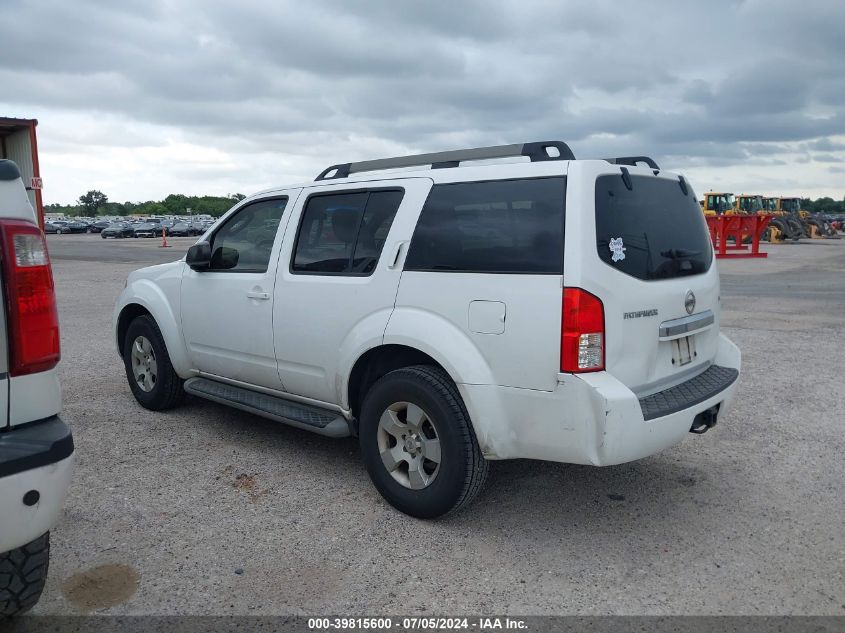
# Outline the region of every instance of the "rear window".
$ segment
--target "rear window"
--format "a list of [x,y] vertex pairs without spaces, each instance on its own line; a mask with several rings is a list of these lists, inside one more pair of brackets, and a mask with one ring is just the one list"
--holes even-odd
[[421,212],[405,265],[405,270],[458,272],[562,274],[565,177],[542,178],[434,185]]
[[621,175],[603,175],[596,179],[595,202],[596,230],[598,254],[605,263],[620,271],[642,280],[666,279],[703,273],[709,269],[712,259],[711,243],[704,216],[691,188],[684,194],[679,181],[647,176],[631,176],[632,190],[627,189]]

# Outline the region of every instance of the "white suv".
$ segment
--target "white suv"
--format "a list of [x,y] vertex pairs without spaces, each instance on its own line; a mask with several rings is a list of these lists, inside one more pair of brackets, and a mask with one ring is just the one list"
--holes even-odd
[[132,272],[114,311],[116,338],[133,394],[144,407],[157,410],[174,406],[189,393],[327,436],[358,435],[367,470],[380,493],[399,510],[418,517],[436,517],[468,503],[480,491],[490,459],[527,458],[596,465],[616,464],[649,456],[715,424],[735,390],[740,364],[740,350],[719,332],[719,280],[705,222],[690,184],[644,157],[576,161],[565,143],[550,141],[342,164],[327,168],[314,182],[268,190],[239,202],[178,261]]
[[0,160],[0,286],[3,294],[0,303],[0,619],[26,611],[38,601],[46,580],[49,555],[49,530],[58,521],[71,477],[74,446],[70,429],[58,416],[61,406],[61,393],[56,367],[60,357],[59,325],[51,267],[43,234],[39,228],[16,164],[8,160]]

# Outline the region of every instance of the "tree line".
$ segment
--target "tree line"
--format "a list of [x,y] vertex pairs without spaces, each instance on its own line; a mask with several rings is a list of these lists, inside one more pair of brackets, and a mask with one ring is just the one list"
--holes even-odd
[[91,190],[79,197],[75,204],[63,205],[55,203],[45,206],[45,213],[62,213],[67,216],[85,217],[145,215],[170,215],[207,214],[218,218],[239,201],[245,198],[244,194],[237,193],[226,196],[189,196],[181,194],[171,194],[159,201],[133,202],[113,202],[101,191]]
[[801,207],[802,209],[812,213],[821,213],[835,215],[845,215],[845,199],[837,201],[829,197],[822,197],[814,200],[801,198]]
[[[97,190],[91,190],[79,197],[76,204],[69,205],[53,204],[45,206],[45,211],[53,213],[62,213],[67,216],[93,217],[98,216],[163,215],[207,214],[218,218],[239,201],[245,198],[244,194],[237,193],[226,196],[188,196],[181,194],[170,194],[160,201],[112,203],[105,194]],[[836,215],[845,215],[845,199],[837,201],[829,197],[822,197],[814,200],[807,198],[801,199],[801,208],[812,213],[824,213]]]

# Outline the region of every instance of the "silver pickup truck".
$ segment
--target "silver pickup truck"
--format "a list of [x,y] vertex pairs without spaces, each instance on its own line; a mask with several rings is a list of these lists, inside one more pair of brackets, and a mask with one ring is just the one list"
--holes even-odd
[[44,236],[39,227],[16,164],[8,160],[0,160],[0,320],[0,619],[22,613],[36,604],[44,587],[49,563],[49,531],[59,518],[72,473],[74,445],[70,429],[58,416],[61,406],[61,391],[56,368],[60,358],[59,325],[51,266]]

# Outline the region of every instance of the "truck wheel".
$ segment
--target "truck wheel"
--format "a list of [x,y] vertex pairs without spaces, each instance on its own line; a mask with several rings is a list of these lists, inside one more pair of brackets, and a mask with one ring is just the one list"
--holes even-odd
[[124,343],[123,356],[127,378],[132,392],[139,404],[150,410],[164,410],[178,406],[184,397],[183,382],[175,372],[171,364],[164,340],[156,323],[150,316],[144,315],[135,318],[129,325]]
[[488,470],[488,465],[481,452],[460,394],[449,376],[441,368],[421,365],[394,370],[381,378],[371,387],[364,400],[360,417],[359,436],[364,463],[376,488],[389,503],[405,514],[424,519],[435,518],[460,509],[470,503],[482,489]]
[[30,609],[38,602],[44,587],[48,571],[49,557],[49,532],[23,546],[0,555],[0,618],[22,614]]

